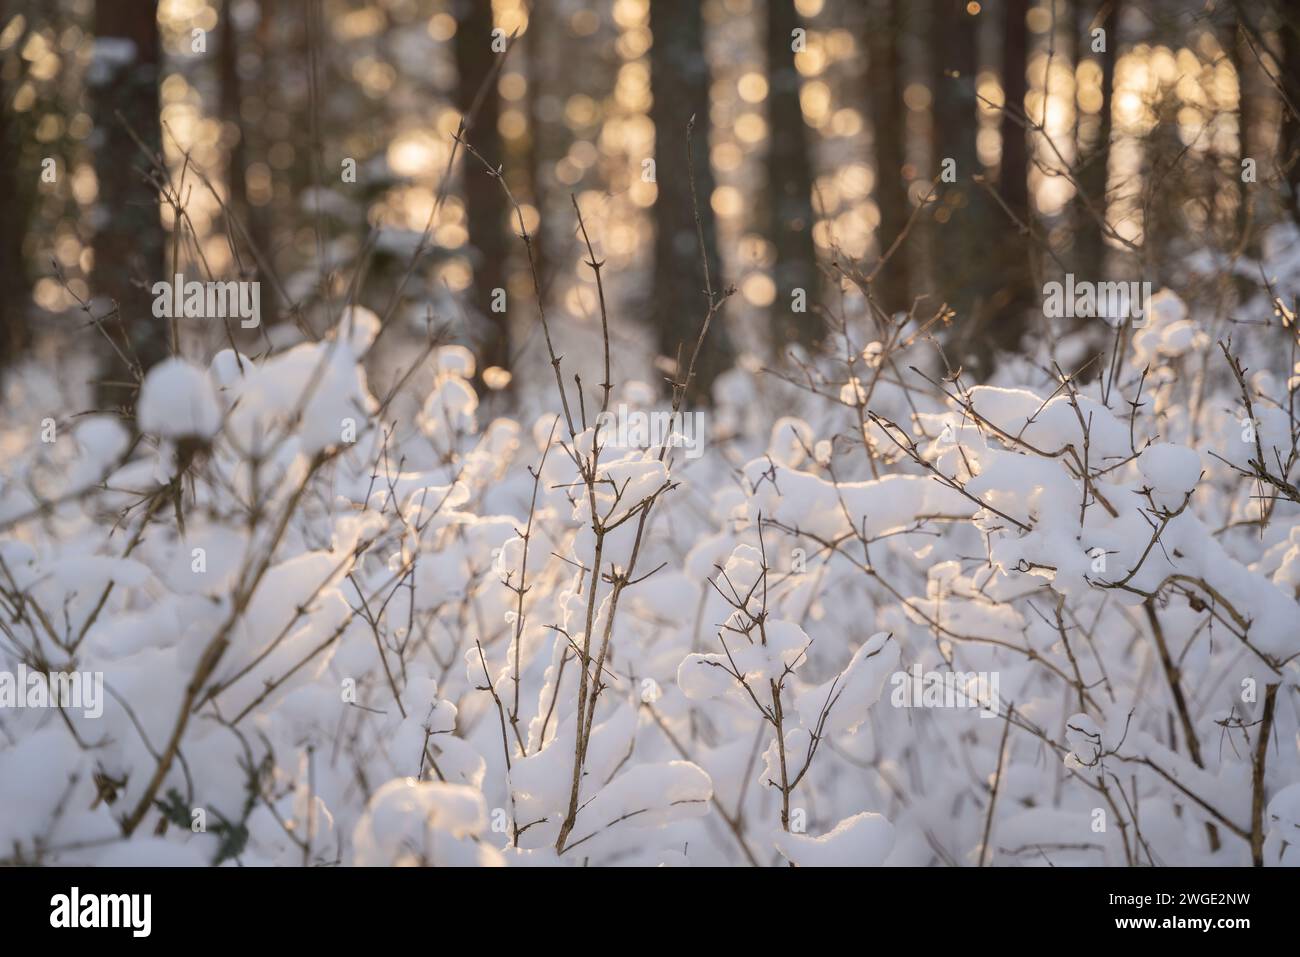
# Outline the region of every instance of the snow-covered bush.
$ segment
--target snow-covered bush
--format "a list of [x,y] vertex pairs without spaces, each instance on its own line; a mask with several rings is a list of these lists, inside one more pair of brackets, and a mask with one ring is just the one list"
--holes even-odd
[[344,311],[331,335],[254,358],[225,349],[205,365],[175,358],[149,370],[137,403],[138,437],[111,417],[60,418],[67,396],[34,368],[14,378],[6,404],[0,498],[0,672],[102,675],[103,699],[40,707],[25,683],[0,710],[0,850],[4,861],[390,865],[1296,863],[1300,530],[1296,476],[1297,328],[1282,300],[1256,299],[1238,330],[1164,290],[1141,330],[1119,329],[1104,360],[1068,372],[1041,355],[1004,361],[995,382],[975,386],[941,362],[928,322],[865,311],[838,317],[837,350],[783,376],[732,370],[717,383],[707,455],[689,458],[670,442],[620,443],[595,425],[598,412],[682,413],[684,382],[658,410],[644,384],[560,391],[549,409],[526,420],[481,421],[469,351],[432,341],[390,389],[373,392],[365,368],[381,320],[359,305]]

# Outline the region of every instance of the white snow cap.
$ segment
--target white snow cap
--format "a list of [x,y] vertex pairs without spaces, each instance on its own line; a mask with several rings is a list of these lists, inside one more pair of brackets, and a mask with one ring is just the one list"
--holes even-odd
[[382,324],[378,316],[370,310],[362,306],[348,306],[342,310],[337,328],[340,336],[344,338],[353,354],[361,355],[371,346],[377,337]]
[[1277,792],[1269,803],[1267,810],[1267,834],[1264,851],[1264,865],[1300,866],[1300,782],[1291,784]]
[[1100,758],[1103,750],[1101,730],[1094,720],[1085,714],[1079,713],[1067,719],[1065,736],[1071,748],[1064,761],[1066,767],[1074,769],[1095,767]]
[[152,367],[147,374],[142,385],[137,412],[138,425],[142,431],[168,438],[196,437],[210,439],[221,427],[221,416],[212,385],[205,371],[178,358],[170,358]]
[[486,844],[477,844],[473,841],[486,827],[486,806],[481,792],[465,785],[440,782],[420,782],[413,778],[399,778],[387,782],[374,794],[354,831],[355,863],[360,866],[405,866],[421,864],[448,866],[499,866],[504,863],[500,853]]
[[82,419],[77,426],[75,434],[78,443],[86,455],[96,464],[107,464],[119,456],[128,447],[130,439],[128,433],[116,419],[106,415],[94,415]]
[[812,428],[803,420],[796,417],[787,416],[779,419],[772,427],[767,453],[778,463],[796,469],[807,456],[807,450],[812,448],[816,440]]
[[1165,323],[1171,323],[1183,321],[1187,318],[1188,312],[1187,306],[1179,296],[1170,289],[1165,288],[1160,290],[1151,297],[1149,304],[1149,311],[1159,321]]
[[1187,493],[1195,487],[1202,470],[1200,457],[1196,450],[1189,447],[1167,443],[1157,443],[1146,448],[1137,459],[1139,468],[1154,490],[1161,492],[1181,495]]
[[816,730],[823,711],[830,708],[822,731],[826,733],[855,732],[867,718],[870,708],[878,701],[886,680],[898,667],[900,653],[898,645],[887,631],[873,635],[859,647],[848,664],[838,676],[799,695],[796,699],[796,705],[802,725],[809,730]]
[[247,357],[242,355],[231,349],[225,349],[216,354],[209,366],[209,375],[218,388],[225,389],[237,383],[249,373],[253,366],[252,361]]
[[833,830],[816,838],[801,834],[778,832],[774,841],[777,849],[786,859],[799,866],[839,867],[844,866],[881,866],[892,849],[894,841],[894,828],[887,819],[877,813],[863,812],[838,822]]
[[456,345],[447,345],[438,349],[435,355],[435,361],[438,372],[442,375],[452,376],[467,379],[474,375],[476,364],[473,353],[464,346]]

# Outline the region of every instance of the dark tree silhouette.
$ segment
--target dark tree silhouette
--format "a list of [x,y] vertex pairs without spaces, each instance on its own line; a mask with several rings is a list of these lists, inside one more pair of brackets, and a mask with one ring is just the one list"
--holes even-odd
[[[905,125],[902,99],[903,81],[900,45],[904,32],[902,0],[878,0],[872,6],[866,29],[865,46],[868,58],[867,77],[877,174],[876,199],[880,214],[877,242],[882,257],[904,231],[911,211],[903,169],[905,161]],[[895,252],[875,282],[874,293],[883,308],[892,313],[910,307],[910,275],[908,249],[904,243]]]
[[[92,113],[95,126],[94,152],[98,191],[99,216],[94,241],[94,289],[97,295],[109,296],[117,303],[123,335],[144,370],[169,354],[169,327],[152,315],[151,285],[166,278],[164,235],[160,220],[158,191],[145,174],[161,154],[159,90],[159,39],[155,3],[150,0],[98,0],[94,20],[98,73],[93,84]],[[110,404],[128,404],[130,392],[107,384],[101,395]],[[117,364],[109,373],[109,380],[124,381],[127,370]],[[151,154],[146,157],[136,140]]]
[[[260,14],[256,29],[255,61],[256,69],[254,80],[263,104],[269,104],[275,77],[272,66],[276,59],[272,52],[274,46],[275,0],[259,0]],[[248,227],[250,241],[269,262],[273,256],[272,225],[272,208],[270,204],[250,207]],[[280,312],[279,296],[269,295],[262,298],[262,310],[264,327],[275,322]],[[246,134],[252,135],[252,130],[245,130]]]
[[[477,164],[468,162],[463,169],[469,243],[473,250],[474,300],[485,321],[478,346],[479,374],[488,366],[509,367],[508,312],[492,312],[494,290],[505,288],[506,261],[505,200],[499,184]],[[502,163],[502,144],[498,128],[499,98],[495,82],[487,82],[496,65],[495,58],[503,54],[493,51],[493,24],[491,4],[472,0],[457,0],[454,7],[457,24],[454,43],[458,73],[457,106],[467,118],[466,138],[491,164]]]
[[797,342],[810,347],[821,340],[825,328],[818,311],[794,312],[791,307],[793,289],[803,289],[809,302],[815,301],[818,278],[813,240],[812,173],[810,168],[808,135],[800,101],[801,80],[795,65],[792,34],[801,25],[792,0],[768,0],[766,45],[769,80],[769,133],[767,163],[769,236],[775,251],[773,278],[778,291],[770,314],[774,348],[780,353],[788,343]]
[[[687,125],[696,116],[692,141],[695,187],[709,277],[716,297],[723,287],[710,199],[714,190],[708,145],[710,73],[703,49],[703,27],[699,5],[693,0],[659,0],[650,6],[652,118],[655,130],[655,171],[656,179],[653,314],[660,353],[672,360],[682,354],[683,376],[708,308],[704,267],[699,248],[687,161]],[[707,401],[712,381],[731,364],[732,350],[719,314],[715,316],[699,357],[689,396],[694,401]]]
[[[230,147],[228,160],[229,206],[233,214],[250,234],[252,241],[263,254],[268,254],[267,225],[265,211],[248,203],[246,175],[249,159],[248,131],[242,121],[241,106],[246,91],[239,65],[240,37],[236,28],[232,0],[226,0],[221,18],[218,57],[218,77],[220,85],[220,110],[222,118],[237,131]],[[258,273],[256,258],[243,242],[236,238],[236,246],[244,255],[239,264],[243,271],[241,279],[254,280]],[[274,323],[276,296],[268,295],[261,300],[261,317],[264,325]],[[262,16],[266,17],[269,0],[262,0]],[[240,231],[232,228],[231,235],[241,237]]]
[[1279,151],[1283,174],[1288,187],[1285,201],[1293,219],[1300,224],[1300,12],[1294,3],[1279,3],[1276,8],[1279,20],[1278,31],[1281,43],[1281,65],[1277,72],[1283,98],[1281,132]]
[[550,284],[550,248],[546,228],[549,218],[545,214],[547,201],[546,176],[543,165],[548,155],[544,148],[544,140],[549,139],[543,132],[545,124],[540,106],[546,63],[547,24],[553,22],[549,17],[551,10],[547,0],[533,0],[528,25],[521,39],[526,63],[527,90],[525,103],[527,118],[527,138],[522,157],[530,200],[539,213],[541,221],[533,239],[533,259],[544,296]]
[[226,1],[219,24],[218,75],[220,87],[220,112],[223,120],[235,126],[240,131],[230,149],[230,169],[229,174],[230,204],[236,215],[246,218],[248,209],[245,171],[247,164],[247,146],[240,121],[240,106],[242,98],[242,86],[238,66],[238,37],[230,0]]
[[9,105],[12,95],[0,71],[0,368],[13,361],[28,344],[28,332],[26,311],[30,293],[29,280],[23,257],[23,249],[30,209],[31,185],[19,183],[19,147],[17,118],[11,115]]
[[[1112,110],[1115,64],[1118,57],[1118,25],[1120,13],[1120,0],[1101,0],[1098,10],[1083,32],[1081,43],[1085,50],[1092,50],[1092,30],[1099,28],[1104,31],[1106,51],[1094,53],[1101,65],[1101,106],[1097,121],[1097,132],[1086,155],[1081,157],[1079,177],[1080,193],[1076,200],[1076,260],[1080,274],[1092,281],[1105,280],[1106,250],[1102,225],[1096,218],[1106,214],[1107,173],[1112,125]],[[1088,211],[1086,204],[1091,204],[1094,210]]]
[[999,285],[990,302],[992,345],[1007,352],[1017,349],[1025,330],[1028,311],[1036,302],[1030,265],[1035,252],[1027,234],[1016,223],[1028,227],[1032,220],[1028,185],[1027,132],[1025,126],[1024,105],[1027,88],[1027,26],[1028,0],[1007,0],[1004,12],[1002,44],[1002,83],[1007,108],[1002,111],[1000,127],[1001,152],[998,188],[1005,210],[1000,211],[1005,218],[1007,241],[998,245]]
[[996,288],[994,244],[989,240],[992,228],[1004,232],[1008,225],[1004,212],[994,209],[992,201],[974,178],[983,174],[976,147],[977,106],[976,83],[979,15],[971,12],[964,0],[935,0],[933,26],[939,42],[935,57],[934,108],[934,157],[942,173],[946,160],[955,162],[955,182],[939,184],[939,200],[934,211],[934,273],[940,296],[955,313],[957,358],[985,375],[991,367],[992,345],[989,335],[992,290]]
[[[1254,156],[1254,131],[1257,121],[1256,115],[1259,75],[1246,35],[1246,27],[1235,18],[1223,25],[1222,43],[1232,61],[1238,79],[1239,89],[1237,116],[1238,120],[1238,137],[1241,159]],[[1245,238],[1247,255],[1258,256],[1257,235],[1251,225],[1252,187],[1244,182],[1237,184],[1238,198],[1234,227],[1236,239]],[[1241,178],[1235,174],[1241,169],[1238,165],[1233,171],[1235,180]],[[1251,234],[1246,236],[1247,229],[1251,229]]]

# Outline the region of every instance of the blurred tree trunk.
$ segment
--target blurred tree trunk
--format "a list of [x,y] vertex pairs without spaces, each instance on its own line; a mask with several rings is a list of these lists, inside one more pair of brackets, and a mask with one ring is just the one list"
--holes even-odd
[[550,220],[544,213],[546,205],[543,141],[543,123],[540,106],[545,70],[545,27],[554,13],[547,0],[535,0],[530,10],[527,28],[521,39],[524,46],[527,87],[525,95],[525,105],[527,120],[527,142],[524,157],[530,201],[538,212],[539,222],[533,245],[533,256],[537,271],[539,285],[545,295],[550,285],[550,263],[548,257],[550,246],[544,225]]
[[[1073,123],[1067,141],[1073,148],[1071,155],[1075,171],[1085,150],[1083,111],[1079,104],[1082,91],[1079,79],[1081,64],[1086,60],[1088,15],[1082,0],[1069,0],[1063,29],[1066,37],[1066,48],[1074,79],[1074,110]],[[1058,234],[1053,238],[1052,247],[1065,251],[1062,260],[1074,254],[1078,233],[1087,226],[1087,219],[1081,218],[1076,193],[1061,219],[1064,235]],[[1049,257],[1043,260],[1044,279],[1061,279],[1063,271],[1055,260]]]
[[218,55],[218,72],[220,88],[220,112],[222,121],[235,127],[237,133],[230,146],[229,161],[229,203],[235,215],[242,220],[247,216],[247,203],[245,177],[247,146],[240,121],[241,83],[238,68],[238,39],[232,8],[233,0],[226,0],[221,16]]
[[1252,151],[1253,129],[1256,119],[1254,99],[1258,92],[1255,64],[1245,36],[1245,27],[1235,18],[1223,24],[1220,36],[1221,45],[1232,61],[1238,84],[1237,129],[1239,152],[1237,156],[1226,155],[1223,162],[1229,185],[1237,193],[1235,213],[1231,222],[1224,225],[1230,231],[1225,240],[1229,248],[1234,248],[1245,239],[1247,255],[1257,255],[1257,236],[1251,214],[1252,199],[1251,192],[1252,186],[1243,181],[1241,161],[1256,154]]
[[[506,202],[500,185],[474,158],[467,158],[462,167],[469,242],[472,250],[474,304],[484,320],[478,350],[478,381],[481,386],[482,371],[491,365],[509,369],[508,311],[493,312],[494,298],[499,305],[507,301],[494,291],[505,289],[507,254],[505,226]],[[495,165],[503,162],[501,137],[498,129],[499,97],[495,79],[490,83],[499,53],[493,51],[493,21],[491,4],[470,0],[456,0],[454,11],[457,22],[454,45],[458,74],[457,107],[467,119],[466,140],[489,162]],[[476,114],[470,116],[482,90]]]
[[[259,17],[256,25],[254,50],[256,55],[256,66],[253,86],[263,111],[271,109],[271,92],[275,84],[272,65],[275,59],[274,42],[275,0],[259,0]],[[271,201],[255,205],[249,203],[247,227],[251,246],[259,252],[270,268],[274,268],[274,245],[271,227]],[[275,323],[280,313],[280,297],[264,285],[261,303],[262,319],[262,331]],[[238,104],[242,146],[253,131],[243,127],[243,103]],[[247,159],[237,173],[246,190]],[[258,275],[265,281],[258,266]]]
[[[902,100],[904,81],[900,52],[903,31],[902,0],[877,0],[868,19],[864,46],[868,52],[868,83],[877,175],[876,196],[881,217],[876,239],[882,257],[904,231],[911,211],[903,171],[905,160],[905,117]],[[882,307],[890,313],[910,308],[910,275],[908,251],[905,243],[896,250],[876,281],[874,291]]]
[[571,95],[586,90],[587,71],[574,71],[569,65],[585,54],[579,41],[558,13],[558,0],[535,0],[524,39],[526,45],[528,90],[526,100],[530,145],[533,154],[531,166],[535,179],[534,198],[539,215],[536,250],[540,284],[544,294],[548,294],[557,277],[556,264],[572,261],[578,244],[569,194],[578,191],[557,177],[557,164],[568,154],[576,135],[564,120],[564,106]]
[[979,16],[969,14],[965,0],[935,0],[933,26],[938,41],[935,59],[934,100],[934,160],[941,174],[951,171],[955,181],[938,184],[939,200],[934,211],[934,273],[940,297],[954,311],[955,339],[960,354],[952,358],[954,363],[975,364],[977,375],[987,375],[992,363],[991,343],[987,331],[995,262],[991,230],[1005,231],[1009,226],[1004,213],[997,208],[973,177],[984,175],[976,147],[977,117],[976,83]]
[[[247,90],[239,65],[241,42],[233,10],[235,0],[226,0],[221,18],[218,60],[221,119],[236,131],[228,154],[229,212],[240,225],[230,225],[229,236],[239,252],[239,260],[234,266],[242,269],[240,280],[257,280],[261,274],[257,256],[266,257],[269,265],[270,247],[268,205],[253,205],[248,199],[247,174],[250,158],[249,132],[243,120],[243,107]],[[266,85],[267,55],[273,0],[260,0],[258,21],[252,49],[256,52],[252,87],[263,99],[263,108],[268,104],[260,88]],[[278,314],[279,298],[269,284],[263,286],[260,307],[263,331],[275,322]]]
[[20,183],[17,123],[8,108],[12,95],[0,74],[0,369],[15,361],[28,344],[29,336],[27,314],[30,298],[30,284],[23,256],[23,245],[30,212],[30,199],[34,186],[28,183]]
[[[650,5],[652,116],[655,132],[655,176],[656,180],[653,312],[660,354],[675,360],[680,347],[683,377],[708,309],[704,268],[699,249],[687,161],[687,124],[695,116],[693,139],[694,177],[710,280],[716,297],[725,287],[720,272],[711,199],[714,188],[708,141],[710,73],[703,49],[703,27],[699,5],[693,0],[658,0]],[[707,401],[714,378],[731,365],[732,351],[719,311],[701,349],[689,397],[694,401]]]
[[[168,323],[153,316],[151,285],[167,277],[164,234],[160,219],[158,192],[141,173],[152,165],[136,143],[137,139],[161,162],[159,87],[159,38],[155,3],[150,0],[99,0],[95,6],[94,26],[96,66],[104,68],[96,78],[91,99],[95,133],[93,150],[98,188],[98,205],[95,237],[93,291],[116,301],[122,331],[131,353],[145,370],[170,354],[170,330]],[[129,404],[132,399],[125,389],[107,384],[101,394],[105,404]],[[106,378],[118,382],[128,381],[129,372],[115,361]]]
[[[1101,69],[1101,104],[1096,123],[1096,133],[1087,152],[1081,155],[1078,178],[1081,192],[1075,203],[1076,215],[1080,224],[1076,234],[1076,253],[1075,260],[1080,278],[1094,282],[1106,280],[1106,248],[1102,227],[1096,216],[1106,216],[1109,152],[1112,129],[1112,114],[1115,64],[1118,57],[1118,28],[1121,0],[1101,0],[1097,14],[1084,31],[1082,42],[1084,49],[1091,51],[1093,47],[1092,30],[1101,27],[1105,36],[1105,51],[1092,54],[1099,58]],[[1090,212],[1085,204],[1091,204],[1096,213]]]
[[1003,30],[1003,43],[1002,85],[1007,109],[1002,110],[1000,126],[1001,152],[999,187],[1004,202],[1018,217],[1028,209],[1026,133],[1024,117],[1026,91],[1027,41],[1026,17],[1029,5],[1028,0],[1007,0]]
[[1293,3],[1280,3],[1277,8],[1281,46],[1281,65],[1277,72],[1285,100],[1282,106],[1282,117],[1279,150],[1280,161],[1288,189],[1285,203],[1294,221],[1300,224],[1300,114],[1300,12]]
[[1033,223],[1028,184],[1027,134],[1024,113],[1027,84],[1027,28],[1028,0],[1007,0],[1004,12],[1002,44],[1002,83],[1007,109],[1002,110],[1000,125],[1001,152],[998,189],[1006,209],[999,211],[1006,222],[1008,241],[998,244],[1000,285],[991,302],[992,341],[995,346],[1005,351],[1018,350],[1025,330],[1028,313],[1036,301],[1031,263],[1038,250],[1034,249],[1029,236],[1016,223],[1028,228]]
[[820,342],[825,332],[821,314],[810,309],[796,313],[791,309],[793,289],[802,289],[808,307],[817,301],[818,277],[813,239],[812,174],[810,166],[808,137],[800,100],[801,79],[795,65],[792,32],[801,25],[792,0],[767,0],[767,60],[769,79],[769,131],[767,163],[769,236],[775,251],[774,277],[777,293],[769,316],[774,350],[781,355],[788,344],[797,342],[810,347]]

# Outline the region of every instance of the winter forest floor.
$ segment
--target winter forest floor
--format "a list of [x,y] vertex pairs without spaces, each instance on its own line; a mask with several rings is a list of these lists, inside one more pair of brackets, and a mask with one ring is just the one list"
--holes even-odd
[[[796,372],[738,369],[718,380],[713,407],[681,408],[665,446],[671,404],[618,360],[605,397],[599,366],[574,385],[569,354],[599,364],[599,329],[557,319],[557,335],[586,343],[561,349],[565,402],[544,375],[517,408],[485,414],[470,384],[476,359],[463,347],[401,343],[381,365],[369,353],[380,326],[373,311],[348,306],[331,333],[252,359],[225,348],[207,362],[169,360],[147,373],[137,406],[138,438],[112,417],[66,413],[90,405],[88,359],[74,347],[38,355],[8,378],[4,405],[0,567],[6,665],[83,676],[82,697],[55,711],[29,705],[0,713],[0,842],[12,860],[84,863],[433,863],[1274,864],[1291,862],[1300,815],[1300,761],[1296,746],[1300,527],[1295,475],[1296,328],[1279,291],[1297,279],[1294,236],[1278,229],[1265,270],[1277,283],[1224,316],[1212,301],[1159,290],[1140,325],[1103,337],[1105,372],[1067,376],[1042,338],[981,385],[943,374],[936,342],[914,320],[849,313],[834,346]],[[1086,327],[1051,344],[1059,357],[1098,338]]]

